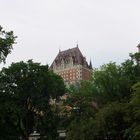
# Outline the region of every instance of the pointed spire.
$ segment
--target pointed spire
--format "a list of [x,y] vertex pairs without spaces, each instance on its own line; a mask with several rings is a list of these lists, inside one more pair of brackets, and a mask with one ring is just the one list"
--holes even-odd
[[90,60],[89,68],[92,69],[93,69],[91,59]]
[[59,54],[61,51],[61,46],[59,46]]
[[77,43],[76,47],[78,48],[79,47],[78,42],[78,41],[77,39]]

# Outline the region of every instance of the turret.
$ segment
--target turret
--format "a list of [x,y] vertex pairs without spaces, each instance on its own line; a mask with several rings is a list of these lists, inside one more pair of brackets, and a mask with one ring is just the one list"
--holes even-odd
[[137,46],[138,50],[139,54],[140,52],[140,42]]
[[90,61],[89,68],[92,69],[93,69],[91,59]]

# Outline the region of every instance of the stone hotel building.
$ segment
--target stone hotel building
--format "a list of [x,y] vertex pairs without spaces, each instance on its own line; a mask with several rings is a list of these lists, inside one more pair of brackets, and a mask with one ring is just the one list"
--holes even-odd
[[62,51],[59,51],[59,52],[52,64],[50,68],[54,71],[53,72],[59,75],[63,78],[66,85],[74,84],[81,81],[82,80],[90,80],[91,78],[92,71],[92,67],[91,60],[89,65],[86,60],[86,59],[82,54],[77,44],[77,47],[70,49]]

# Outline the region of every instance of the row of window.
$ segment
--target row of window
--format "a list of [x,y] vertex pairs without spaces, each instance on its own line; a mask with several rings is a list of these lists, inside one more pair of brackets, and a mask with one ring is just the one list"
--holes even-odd
[[77,69],[75,69],[71,70],[63,71],[58,73],[59,75],[63,75],[70,74],[71,75],[77,73],[77,74],[81,74],[82,72],[81,68],[79,71],[79,69],[75,70]]
[[82,75],[76,75],[78,76],[74,76],[66,77],[63,76],[61,77],[65,80],[63,81],[69,81],[78,79],[82,79]]

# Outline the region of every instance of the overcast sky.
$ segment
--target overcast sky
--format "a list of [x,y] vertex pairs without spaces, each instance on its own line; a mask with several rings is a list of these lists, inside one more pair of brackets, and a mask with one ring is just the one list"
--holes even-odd
[[7,65],[9,65],[13,62],[19,62],[17,61],[32,59],[36,62],[40,62],[43,64],[48,64],[50,65],[58,53],[59,49],[63,50],[75,47],[78,40],[79,47],[81,51],[88,61],[91,59],[94,67],[98,67],[105,63],[107,63],[111,61],[115,62],[120,63],[129,57],[129,53],[138,51],[136,47],[140,41],[140,0],[0,0],[0,24],[7,30],[13,30],[16,36],[18,36],[16,45],[14,45],[14,49],[7,59]]

